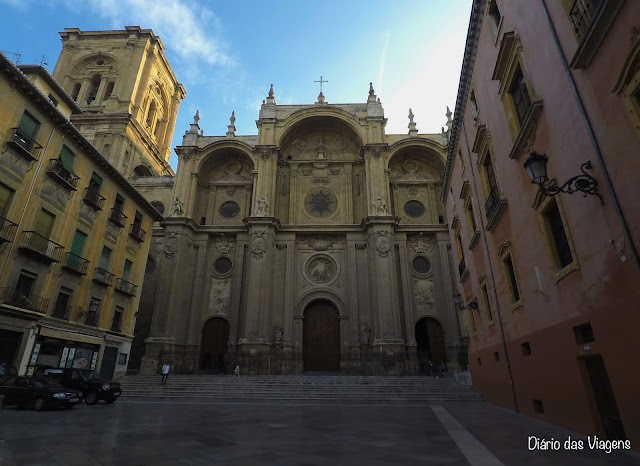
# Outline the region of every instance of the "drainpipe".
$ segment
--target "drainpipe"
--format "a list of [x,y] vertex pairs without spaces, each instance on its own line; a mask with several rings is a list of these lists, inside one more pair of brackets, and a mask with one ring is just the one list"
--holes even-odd
[[[509,357],[501,312],[500,303],[498,297],[493,265],[486,235],[481,233],[489,267],[489,272],[491,279],[493,292],[495,300],[501,339],[506,362],[509,381],[513,397],[513,400],[516,412],[519,412],[519,408],[516,393]],[[473,185],[474,201],[479,210],[481,205],[478,193],[478,189],[473,168],[473,162],[471,156],[471,151],[465,125],[461,117],[462,133],[463,131],[470,167],[470,171]],[[485,231],[483,216],[480,210],[479,220],[482,230]]]
[[[45,146],[43,149],[41,158],[39,162],[31,184],[29,190],[27,197],[18,222],[18,228],[21,226],[34,190],[40,172],[46,158],[46,153],[51,141],[52,137],[56,130],[61,128],[70,123],[67,119],[64,123],[58,126],[52,125],[52,129]],[[6,269],[7,264],[10,257],[16,241],[14,239],[11,243],[0,272],[0,282]]]
[[572,92],[578,106],[579,111],[584,123],[601,171],[603,175],[608,192],[613,202],[615,212],[620,222],[625,240],[625,244],[628,244],[638,272],[640,275],[640,259],[634,243],[617,195],[600,149],[599,144],[587,113],[580,93],[577,87],[573,74],[562,49],[555,27],[553,23],[545,0],[540,0],[555,44],[561,59],[563,67],[569,81]]

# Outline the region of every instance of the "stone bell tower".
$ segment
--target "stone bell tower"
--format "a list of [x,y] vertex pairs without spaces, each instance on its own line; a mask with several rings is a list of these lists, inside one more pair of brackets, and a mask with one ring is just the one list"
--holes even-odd
[[127,26],[124,30],[104,31],[82,31],[77,28],[66,28],[61,34],[63,46],[52,75],[79,105],[83,112],[71,120],[85,136],[125,177],[174,175],[169,163],[171,141],[180,100],[185,97],[185,90],[177,80],[166,59],[162,42],[150,29],[142,29],[137,26]]

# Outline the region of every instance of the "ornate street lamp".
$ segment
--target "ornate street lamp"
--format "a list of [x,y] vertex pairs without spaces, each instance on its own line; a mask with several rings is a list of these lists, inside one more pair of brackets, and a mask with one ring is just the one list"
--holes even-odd
[[552,196],[561,192],[571,194],[578,191],[583,193],[583,197],[590,195],[596,195],[600,200],[603,206],[604,202],[598,191],[598,182],[584,170],[593,168],[589,160],[580,166],[583,174],[572,177],[560,187],[554,186],[545,186],[549,179],[547,175],[547,170],[548,156],[539,154],[534,151],[530,155],[524,164],[524,166],[532,182],[539,185],[541,193],[546,196]]
[[475,300],[470,301],[465,307],[462,302],[461,295],[458,293],[454,293],[452,297],[453,297],[456,308],[459,311],[466,310],[464,309],[478,310],[479,308],[477,301]]

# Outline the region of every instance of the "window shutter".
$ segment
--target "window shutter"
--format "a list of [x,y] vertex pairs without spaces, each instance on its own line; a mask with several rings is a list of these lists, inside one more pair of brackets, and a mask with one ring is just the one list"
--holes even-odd
[[40,123],[33,117],[29,113],[25,112],[23,115],[19,125],[20,130],[27,136],[32,139],[34,138]]
[[5,186],[0,184],[0,216],[4,216],[7,212],[13,191]]
[[55,216],[46,211],[42,209],[38,214],[34,230],[36,233],[48,239],[52,229]]
[[102,185],[103,179],[98,175],[94,172],[93,171],[91,178],[91,180],[95,185],[100,186]]
[[74,154],[64,145],[60,153],[60,160],[65,170],[74,175],[73,166],[74,158]]
[[128,260],[125,260],[125,262],[122,274],[122,279],[126,281],[130,281],[132,262]]
[[99,268],[106,270],[108,270],[108,266],[111,253],[110,249],[106,247],[104,247],[102,253],[99,264]]
[[134,224],[139,225],[141,225],[143,217],[143,214],[137,211],[136,211],[134,220]]
[[71,248],[71,252],[77,256],[81,256],[83,247],[86,239],[87,235],[78,230],[75,233],[75,234]]

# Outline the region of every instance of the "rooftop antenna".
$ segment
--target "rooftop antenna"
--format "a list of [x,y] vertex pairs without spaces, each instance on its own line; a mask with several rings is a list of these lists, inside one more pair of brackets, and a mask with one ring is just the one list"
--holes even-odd
[[21,54],[20,55],[19,51],[13,52],[2,51],[2,53],[7,54],[9,54],[17,57],[15,63],[17,66],[20,62]]
[[48,66],[48,64],[45,60],[45,56],[43,53],[41,56],[40,66]]

